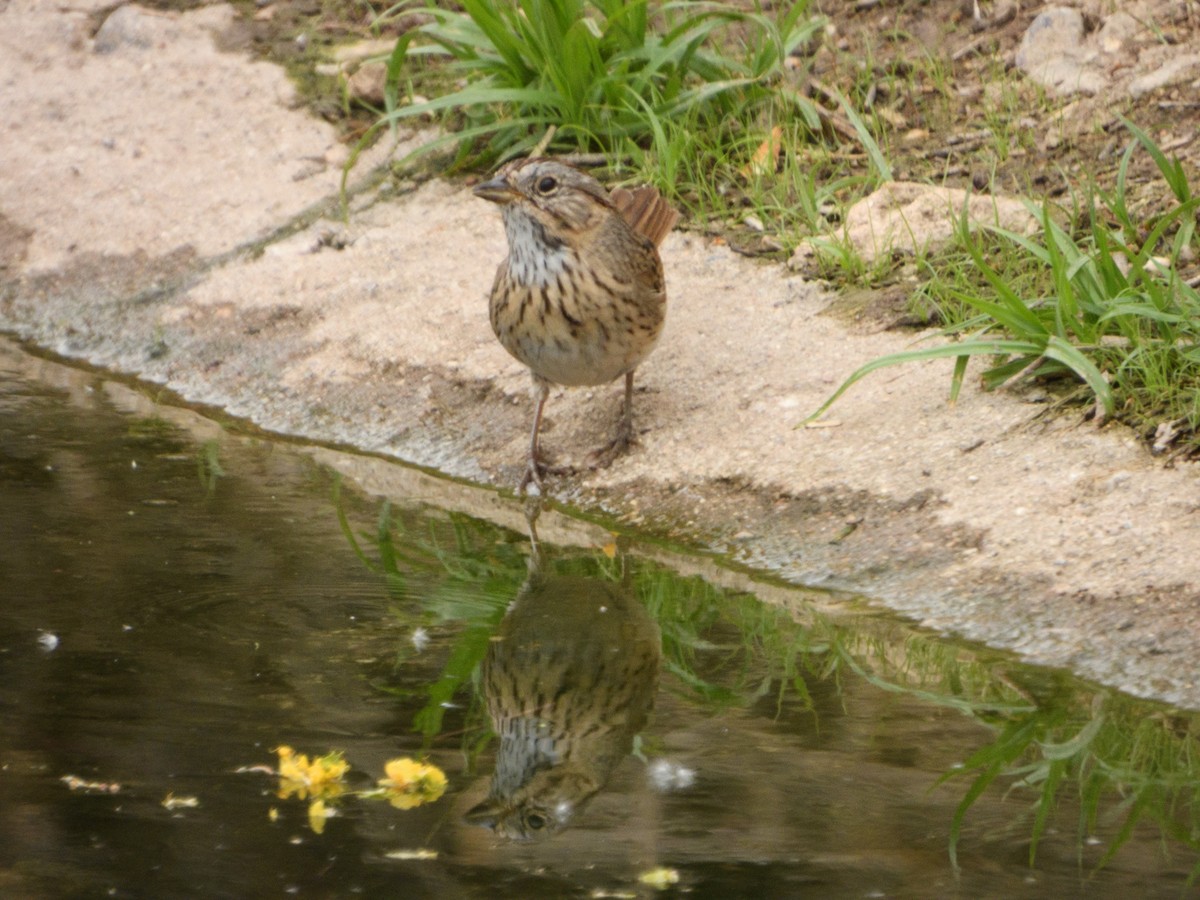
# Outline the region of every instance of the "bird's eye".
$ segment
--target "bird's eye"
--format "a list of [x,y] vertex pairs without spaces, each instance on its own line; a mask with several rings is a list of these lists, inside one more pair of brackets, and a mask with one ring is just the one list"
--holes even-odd
[[[530,813],[526,818],[526,823],[532,830],[540,830],[545,827],[546,821],[544,817],[536,813]],[[553,179],[545,179],[550,180],[553,184]]]
[[558,186],[557,180],[551,176],[545,176],[538,181],[537,186],[538,192],[544,195],[552,193]]

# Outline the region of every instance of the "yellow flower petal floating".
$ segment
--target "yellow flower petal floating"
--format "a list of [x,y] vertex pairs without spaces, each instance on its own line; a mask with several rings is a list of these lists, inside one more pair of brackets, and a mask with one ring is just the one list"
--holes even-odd
[[421,848],[423,849],[404,849],[392,851],[385,853],[385,858],[396,860],[432,860],[438,858],[438,851]]
[[680,880],[679,872],[673,868],[659,867],[642,873],[638,878],[639,882],[657,890],[664,890],[672,885],[678,884]]
[[281,746],[275,749],[279,757],[279,770],[280,785],[277,795],[284,800],[294,795],[301,799],[333,799],[346,791],[342,780],[349,768],[341,752],[336,751],[311,759],[305,754],[297,754],[290,746]]
[[322,834],[327,820],[335,814],[332,808],[327,808],[323,800],[318,799],[313,801],[309,806],[308,811],[308,818],[310,829],[316,834]]
[[85,780],[74,775],[64,775],[60,780],[67,785],[71,791],[82,790],[89,792],[112,793],[119,793],[122,786],[118,783],[108,783]]
[[160,805],[169,810],[174,810],[186,808],[195,808],[200,805],[197,797],[191,796],[176,796],[170,791]]
[[379,781],[380,787],[384,789],[385,795],[394,807],[402,809],[410,809],[438,799],[443,795],[447,786],[447,779],[443,771],[431,764],[418,762],[410,758],[397,758],[385,763],[386,778]]

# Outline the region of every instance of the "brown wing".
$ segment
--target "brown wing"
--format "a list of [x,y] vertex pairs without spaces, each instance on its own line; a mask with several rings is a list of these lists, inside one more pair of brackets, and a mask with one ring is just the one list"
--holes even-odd
[[616,188],[609,194],[612,204],[634,231],[645,236],[657,247],[678,221],[679,215],[659,193],[656,189],[650,186],[642,186],[633,191],[622,188]]

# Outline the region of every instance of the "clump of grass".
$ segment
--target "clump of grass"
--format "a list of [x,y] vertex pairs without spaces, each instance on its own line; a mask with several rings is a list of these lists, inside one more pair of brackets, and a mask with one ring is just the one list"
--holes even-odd
[[[781,102],[762,108],[758,121],[746,124],[731,116],[718,121],[701,109],[654,123],[653,136],[647,147],[631,146],[627,163],[640,178],[651,179],[684,210],[692,227],[713,229],[736,241],[740,232],[774,243],[779,250],[791,250],[801,235],[824,232],[830,227],[826,213],[839,208],[844,197],[868,192],[871,180],[867,175],[847,173],[847,165],[819,145],[805,146],[808,130]],[[743,226],[751,215],[758,221],[752,228]]]
[[[1049,206],[1029,206],[1043,228],[1036,238],[993,227],[983,237],[970,232],[964,215],[957,238],[982,280],[981,290],[925,288],[928,296],[938,294],[956,305],[960,318],[940,331],[953,342],[881,357],[854,371],[808,421],[820,415],[854,383],[877,369],[919,360],[953,358],[950,398],[957,399],[971,357],[989,360],[980,378],[986,390],[1034,377],[1066,377],[1082,384],[1100,419],[1114,415],[1138,425],[1162,421],[1188,434],[1191,446],[1200,442],[1200,293],[1179,275],[1179,261],[1194,250],[1198,206],[1180,162],[1168,159],[1145,133],[1129,122],[1124,123],[1134,137],[1122,158],[1113,193],[1094,192],[1087,205],[1090,227],[1078,237],[1055,222]],[[1128,208],[1126,187],[1130,160],[1139,146],[1149,154],[1177,201],[1171,209],[1149,221],[1139,220]],[[994,239],[1000,252],[985,257],[985,241]],[[1044,292],[1030,296],[1021,286],[1044,286]]]
[[[387,11],[390,18],[419,8],[433,20],[401,36],[389,61],[387,111],[379,126],[433,113],[450,119],[455,131],[426,148],[455,142],[461,160],[481,164],[531,151],[554,126],[552,137],[542,148],[562,152],[628,152],[630,147],[649,145],[661,123],[696,111],[752,117],[775,100],[770,86],[781,77],[787,56],[818,29],[819,20],[807,17],[808,2],[783,5],[777,14],[737,9],[720,3],[636,0],[461,0],[462,11],[404,2]],[[442,61],[445,73],[461,86],[432,100],[402,104],[422,59]]]
[[[1195,717],[1159,709],[1147,715],[1146,704],[1102,691],[1089,699],[1081,693],[1068,693],[1051,702],[1037,704],[1034,708],[998,717],[995,739],[972,754],[960,767],[946,773],[938,783],[965,777],[972,781],[956,809],[950,832],[950,858],[956,864],[957,846],[966,815],[979,797],[993,784],[1007,782],[1011,791],[1029,800],[1032,821],[1028,863],[1034,866],[1039,843],[1049,832],[1057,806],[1066,798],[1079,802],[1078,837],[1081,848],[1100,831],[1107,835],[1105,850],[1095,866],[1098,871],[1112,861],[1141,825],[1153,825],[1168,843],[1177,844],[1193,852],[1200,849],[1200,784],[1197,780]],[[1200,874],[1200,862],[1189,873],[1188,884],[1193,885]]]
[[[810,13],[808,0],[771,6],[686,0],[463,0],[460,9],[442,9],[432,0],[405,0],[378,17],[380,31],[418,11],[428,21],[400,36],[388,61],[385,112],[360,141],[346,169],[382,129],[432,116],[444,132],[398,163],[452,146],[454,157],[442,168],[481,168],[531,152],[578,156],[582,162],[608,165],[610,175],[654,183],[701,228],[711,225],[746,252],[786,254],[802,236],[826,231],[826,213],[892,175],[889,162],[877,143],[880,122],[856,110],[860,98],[822,86],[826,110],[811,95],[804,74],[806,54],[818,44],[825,19]],[[829,152],[827,142],[857,141],[866,153],[860,158]]]

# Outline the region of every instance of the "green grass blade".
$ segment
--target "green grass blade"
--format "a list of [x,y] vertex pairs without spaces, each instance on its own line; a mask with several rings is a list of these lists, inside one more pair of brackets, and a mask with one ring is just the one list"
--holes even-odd
[[1129,130],[1152,158],[1166,182],[1180,203],[1188,203],[1192,198],[1185,171],[1179,159],[1169,160],[1153,140],[1133,122],[1121,117],[1122,124]]
[[1039,742],[1041,753],[1047,759],[1054,761],[1066,760],[1079,755],[1089,748],[1093,743],[1106,722],[1106,716],[1100,714],[1091,719],[1076,735],[1068,740],[1060,742]]
[[1115,401],[1111,386],[1097,367],[1086,355],[1077,348],[1058,336],[1051,336],[1044,351],[1045,356],[1063,364],[1082,379],[1088,386],[1104,408],[1107,415],[1111,416],[1115,408]]
[[817,419],[826,411],[854,384],[872,372],[888,367],[920,361],[944,358],[957,358],[984,355],[1031,354],[1040,356],[1043,345],[1028,341],[1009,339],[975,339],[929,348],[887,355],[868,362],[852,373],[819,408],[800,422],[796,427],[801,427]]
[[881,182],[889,182],[894,180],[893,171],[870,132],[864,121],[841,94],[835,91],[834,93],[843,112],[851,123]]
[[400,37],[388,58],[384,87],[385,110],[389,113],[396,109],[399,105],[398,88],[404,65],[408,58],[408,49],[415,32],[410,31]]
[[523,82],[527,83],[535,77],[535,72],[525,58],[525,48],[516,37],[516,30],[511,26],[521,18],[511,11],[506,17],[497,11],[505,7],[481,0],[461,0],[461,6],[489,43],[504,60],[509,69],[515,73],[519,73]]
[[1047,775],[1037,802],[1030,843],[1028,860],[1031,867],[1035,864],[1037,847],[1045,831],[1050,814],[1054,810],[1059,786],[1068,769],[1068,762],[1064,760],[1054,760],[1049,766]]

